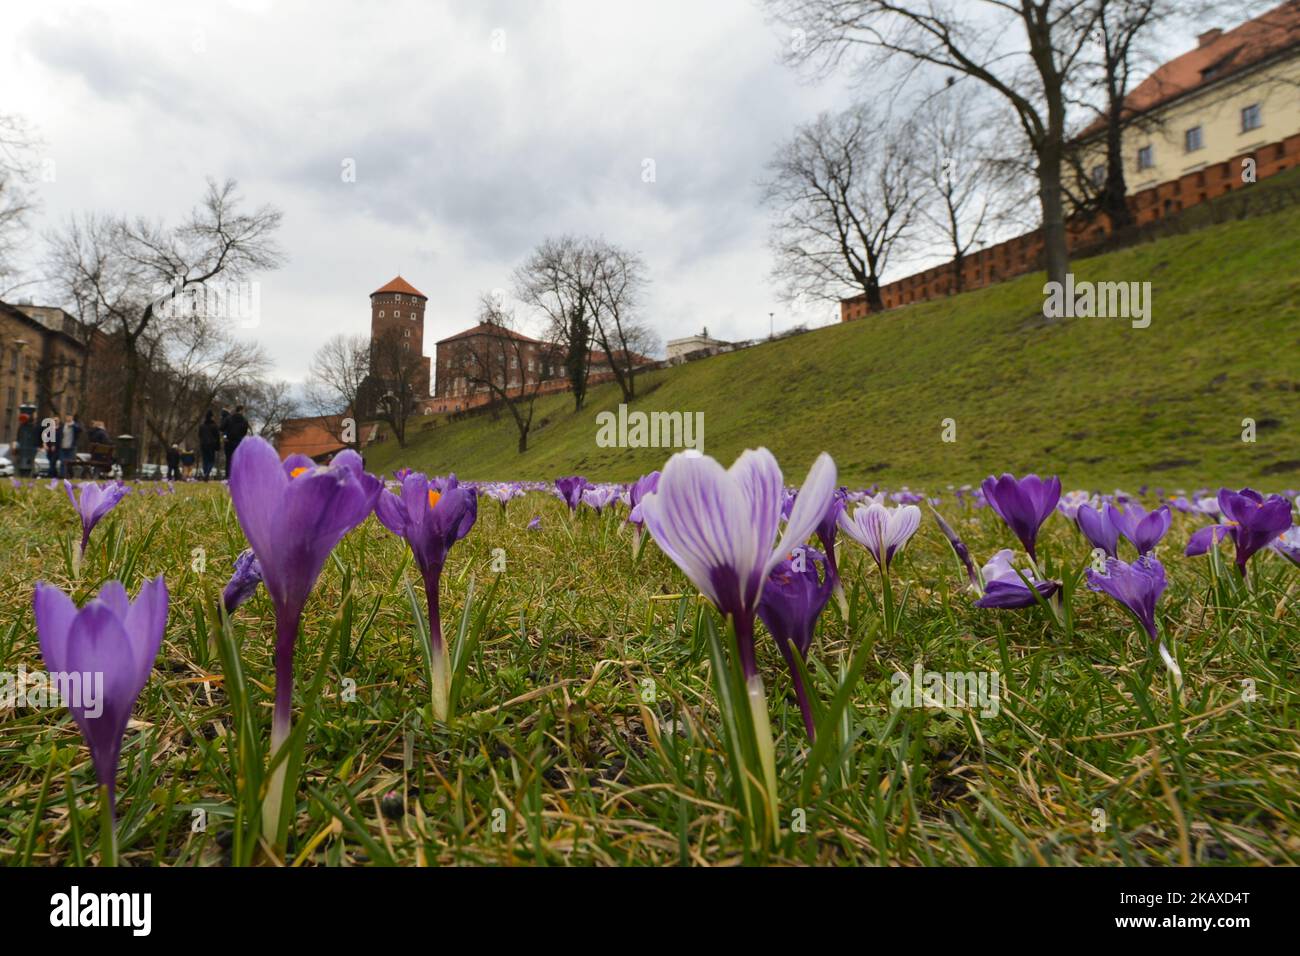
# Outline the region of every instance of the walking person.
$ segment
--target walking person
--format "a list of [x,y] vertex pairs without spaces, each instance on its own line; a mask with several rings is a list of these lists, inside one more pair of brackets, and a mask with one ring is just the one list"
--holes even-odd
[[179,446],[174,443],[169,446],[166,453],[167,470],[167,479],[174,482],[180,478],[180,466],[181,452]]
[[249,432],[249,424],[243,413],[243,406],[237,406],[226,421],[223,427],[223,433],[226,437],[225,451],[226,455],[226,469],[228,477],[235,452],[240,443]]
[[59,474],[66,479],[71,478],[73,469],[77,463],[76,450],[82,427],[75,415],[67,415],[56,434],[56,442],[59,465]]
[[202,472],[203,480],[209,480],[214,466],[217,453],[221,445],[221,432],[216,422],[212,411],[208,410],[198,430],[199,445],[202,464]]

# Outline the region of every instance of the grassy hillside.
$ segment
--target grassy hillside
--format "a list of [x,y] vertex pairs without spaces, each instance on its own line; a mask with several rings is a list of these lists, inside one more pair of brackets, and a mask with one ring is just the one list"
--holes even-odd
[[[935,485],[975,481],[990,472],[1035,470],[1060,473],[1068,486],[1112,487],[1123,483],[1194,487],[1248,481],[1269,488],[1300,487],[1300,206],[1265,216],[1227,224],[1074,263],[1076,279],[1153,283],[1152,324],[1136,330],[1124,319],[1068,319],[1049,326],[1042,317],[1042,272],[983,290],[793,337],[645,376],[634,409],[705,413],[705,451],[727,462],[747,446],[769,446],[795,481],[823,448],[834,454],[846,482]],[[548,478],[576,470],[594,479],[627,480],[662,464],[668,453],[660,449],[603,449],[596,446],[596,413],[617,407],[620,395],[613,385],[593,389],[587,409],[576,415],[567,394],[540,401],[529,452],[519,456],[510,416],[435,424],[402,450],[387,442],[366,455],[372,469],[387,470],[404,465],[476,479]],[[1242,420],[1257,421],[1257,442],[1242,442]],[[945,418],[956,421],[956,442],[940,440]]]

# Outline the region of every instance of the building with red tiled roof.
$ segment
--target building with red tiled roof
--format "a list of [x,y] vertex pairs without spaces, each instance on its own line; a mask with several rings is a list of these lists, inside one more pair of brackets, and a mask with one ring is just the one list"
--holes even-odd
[[423,352],[423,335],[427,297],[399,275],[371,293],[371,339],[373,343],[388,335],[399,339],[402,348],[421,358],[422,370],[416,383],[416,398],[421,401],[429,396],[431,380],[431,361]]
[[[1230,30],[1208,29],[1199,36],[1197,47],[1161,65],[1126,96],[1127,124],[1122,137],[1126,191],[1134,222],[1140,227],[1180,213],[1183,209],[1241,189],[1300,164],[1300,0],[1288,1]],[[1043,242],[1037,229],[967,255],[962,264],[963,288],[972,290],[1041,268]],[[880,291],[886,309],[952,294],[952,263],[945,263],[884,285]],[[1105,177],[1104,124],[1093,123],[1075,141],[1085,147],[1083,169],[1098,182]],[[1067,240],[1072,250],[1097,244],[1110,234],[1109,223],[1102,217],[1092,221],[1075,220],[1069,224]],[[841,300],[841,321],[860,319],[870,313],[864,294]]]

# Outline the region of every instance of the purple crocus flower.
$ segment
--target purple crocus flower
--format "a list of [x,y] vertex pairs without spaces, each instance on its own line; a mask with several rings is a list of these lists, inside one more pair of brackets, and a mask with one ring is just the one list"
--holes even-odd
[[876,499],[864,506],[858,506],[851,514],[846,510],[839,515],[838,527],[868,551],[882,570],[887,571],[892,558],[903,549],[919,527],[921,516],[920,508],[913,504],[886,506]]
[[135,601],[130,603],[122,583],[113,579],[104,584],[98,595],[79,610],[61,589],[41,582],[35,587],[34,608],[39,643],[48,673],[64,681],[65,689],[76,674],[81,691],[66,702],[88,745],[98,784],[103,787],[110,812],[115,808],[115,778],[122,743],[132,708],[148,680],[163,638],[168,614],[168,591],[162,575],[143,584]]
[[1061,588],[1060,582],[1036,580],[1032,571],[1027,568],[1023,573],[1033,589],[1027,586],[1012,565],[1013,552],[1009,549],[1001,549],[982,567],[983,597],[975,602],[975,606],[982,608],[1013,609],[1029,607],[1038,603],[1034,590],[1043,600],[1051,599]]
[[848,492],[846,488],[840,487],[834,492],[821,521],[814,531],[825,553],[826,573],[838,602],[846,619],[848,615],[847,604],[839,574],[835,550],[838,525],[841,515],[845,512]]
[[1279,554],[1296,565],[1300,568],[1300,526],[1293,526],[1273,541],[1272,548]]
[[222,600],[227,616],[232,615],[240,606],[253,597],[257,589],[263,583],[261,569],[255,554],[251,548],[243,551],[236,559],[232,576],[223,590]]
[[783,534],[778,539],[783,481],[778,463],[766,448],[745,451],[728,470],[711,457],[687,452],[673,454],[663,470],[657,490],[641,499],[642,516],[655,541],[722,614],[732,619],[736,631],[742,670],[747,679],[758,677],[753,641],[753,620],[762,587],[770,573],[796,546],[804,543],[823,518],[835,487],[836,466],[825,452],[816,460],[799,494]]
[[1177,684],[1181,686],[1182,676],[1178,665],[1160,639],[1156,618],[1156,605],[1167,584],[1166,574],[1162,564],[1151,554],[1141,556],[1130,565],[1115,558],[1108,559],[1103,574],[1089,567],[1086,572],[1088,586],[1091,590],[1106,594],[1126,608],[1138,622],[1152,642],[1157,644],[1162,659],[1173,675]]
[[1060,479],[1054,476],[1045,481],[1033,473],[1019,480],[1007,472],[998,478],[987,477],[982,484],[983,493],[989,504],[1020,540],[1032,562],[1036,562],[1036,539],[1039,528],[1055,508],[1061,493]]
[[119,485],[106,483],[102,486],[94,482],[82,482],[79,487],[79,500],[74,494],[72,483],[65,479],[63,483],[66,492],[80,518],[82,526],[82,535],[80,545],[80,555],[84,556],[90,535],[95,525],[117,505],[125,495],[125,489]]
[[626,521],[640,528],[643,523],[640,506],[643,499],[647,494],[652,493],[658,488],[661,472],[656,470],[643,476],[631,485],[628,494],[628,498],[630,510]]
[[565,502],[571,513],[575,511],[582,498],[582,492],[590,486],[590,482],[583,476],[571,476],[555,479],[555,485],[558,496]]
[[942,532],[949,543],[955,555],[963,566],[965,570],[971,586],[977,592],[981,591],[980,582],[973,564],[968,547],[937,511],[931,508],[932,513]]
[[540,515],[535,515],[530,521],[527,526],[527,530],[532,531],[540,531],[541,521]]
[[1088,504],[1082,504],[1077,508],[1075,520],[1080,531],[1093,547],[1100,549],[1109,557],[1116,557],[1121,529],[1116,525],[1113,516],[1117,513],[1113,506],[1106,504],[1097,509]]
[[583,489],[581,495],[581,502],[594,510],[598,515],[618,497],[620,488],[615,485],[594,485]]
[[[1106,509],[1109,522],[1135,547],[1140,555],[1149,553],[1169,530],[1172,520],[1172,515],[1168,506],[1162,506],[1154,511],[1148,513],[1135,501],[1131,501],[1121,509],[1109,504]],[[1116,554],[1108,552],[1113,558]]]
[[1235,546],[1237,570],[1243,578],[1246,573],[1246,565],[1251,556],[1268,545],[1292,526],[1291,507],[1289,502],[1280,495],[1272,495],[1266,500],[1257,492],[1247,487],[1236,493],[1226,488],[1219,490],[1217,501],[1220,510],[1226,521],[1202,529],[1193,534],[1185,550],[1185,555],[1192,556],[1206,553],[1214,542],[1230,536]]
[[422,575],[428,608],[431,657],[433,673],[432,701],[436,718],[444,721],[448,718],[450,701],[450,674],[447,647],[442,635],[439,604],[439,586],[441,573],[451,546],[467,535],[477,519],[477,497],[473,490],[458,484],[454,475],[445,480],[431,480],[421,473],[411,473],[403,481],[399,496],[385,489],[376,503],[376,515],[385,527],[408,542]]
[[763,587],[774,569],[811,535],[823,518],[837,484],[835,464],[828,454],[819,454],[805,480],[782,533],[780,525],[784,481],[778,462],[766,448],[745,451],[728,470],[714,459],[694,451],[674,454],[664,467],[657,490],[643,498],[641,505],[645,525],[661,549],[732,623],[768,800],[774,808],[777,804],[776,763],[763,683],[757,668],[754,640],[754,620]]
[[[258,435],[244,439],[232,464],[229,488],[237,518],[257,559],[267,591],[275,607],[277,636],[275,648],[276,696],[272,719],[272,755],[289,736],[293,681],[293,655],[303,608],[330,554],[341,538],[368,517],[383,486],[380,480],[364,471],[360,456],[350,449],[337,454],[328,466],[319,466],[303,455],[292,455],[282,463],[273,447]],[[287,760],[278,764],[264,808],[264,831],[273,845],[278,841],[279,811]]]
[[[833,588],[829,564],[825,556],[811,548],[797,547],[790,557],[777,564],[764,584],[757,611],[759,617],[772,635],[789,670],[809,740],[815,741],[815,729],[810,700],[794,656],[796,650],[800,661],[806,661],[817,619],[827,604]],[[826,569],[819,578],[818,564]]]

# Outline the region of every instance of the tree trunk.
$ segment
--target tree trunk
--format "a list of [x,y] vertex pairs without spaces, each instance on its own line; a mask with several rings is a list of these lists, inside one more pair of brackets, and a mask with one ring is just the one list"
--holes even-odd
[[874,313],[885,311],[878,278],[873,274],[867,278],[864,291],[866,295],[869,312]]
[[1042,215],[1042,231],[1045,261],[1048,281],[1064,284],[1069,265],[1064,216],[1064,209],[1061,173],[1061,158],[1057,151],[1048,149],[1040,153],[1038,167],[1039,193]]
[[527,448],[528,429],[520,427],[519,431],[518,446],[518,453],[522,454],[526,452]]
[[961,294],[964,290],[964,277],[963,273],[964,259],[964,255],[960,249],[956,249],[953,261],[954,294]]
[[1133,217],[1127,201],[1126,184],[1123,167],[1122,130],[1119,113],[1120,109],[1112,109],[1107,128],[1107,175],[1101,205],[1102,210],[1109,220],[1112,233],[1126,231],[1133,223]]
[[124,356],[124,379],[123,383],[120,430],[122,434],[135,435],[134,420],[134,411],[139,375],[139,359],[134,342],[123,336],[122,345]]

